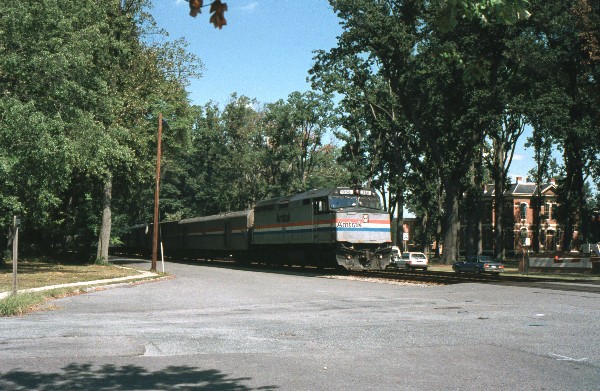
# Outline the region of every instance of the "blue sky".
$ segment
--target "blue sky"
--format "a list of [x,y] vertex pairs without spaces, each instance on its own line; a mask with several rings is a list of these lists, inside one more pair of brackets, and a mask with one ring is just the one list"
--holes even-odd
[[[291,92],[311,89],[306,79],[313,64],[314,50],[328,50],[336,46],[337,38],[341,33],[340,22],[326,0],[226,0],[229,9],[225,14],[228,24],[219,30],[209,23],[209,7],[204,7],[196,18],[189,16],[189,3],[184,0],[156,0],[151,12],[160,27],[168,31],[170,40],[185,37],[189,44],[188,50],[198,56],[203,62],[205,67],[202,78],[193,81],[188,88],[191,103],[201,105],[211,100],[224,107],[232,93],[257,99],[261,103],[267,103],[286,98]],[[531,149],[524,149],[527,134],[522,136],[516,148],[509,175],[526,177],[529,170],[535,166]],[[208,4],[212,0],[204,0]]]
[[310,87],[305,81],[313,62],[313,51],[319,49],[329,49],[335,46],[337,37],[341,32],[337,17],[326,0],[226,0],[229,9],[225,14],[228,24],[219,30],[209,23],[209,7],[204,7],[201,14],[194,18],[189,16],[189,6],[186,0],[157,0],[151,11],[159,26],[165,29],[174,39],[184,36],[190,44],[188,50],[197,55],[205,65],[202,78],[194,81],[189,88],[190,98],[194,104],[203,104],[211,100],[224,105],[233,92],[255,98],[263,104],[286,98],[292,91],[307,91]]

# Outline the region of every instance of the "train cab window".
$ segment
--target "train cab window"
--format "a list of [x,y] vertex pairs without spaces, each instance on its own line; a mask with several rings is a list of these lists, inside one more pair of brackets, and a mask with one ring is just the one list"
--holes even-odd
[[313,208],[314,214],[319,214],[326,213],[329,211],[327,199],[325,198],[321,198],[319,199],[315,199],[313,202]]
[[330,207],[333,209],[341,209],[345,208],[356,207],[358,203],[358,198],[355,196],[337,196],[335,197],[331,197],[330,202]]

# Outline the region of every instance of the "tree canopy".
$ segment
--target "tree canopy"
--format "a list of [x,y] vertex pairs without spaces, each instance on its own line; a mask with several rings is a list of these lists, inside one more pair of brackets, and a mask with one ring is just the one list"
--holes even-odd
[[[576,230],[584,240],[594,240],[598,228],[590,217],[597,213],[597,196],[587,190],[588,181],[600,185],[598,141],[600,116],[598,27],[600,11],[598,3],[589,0],[549,1],[501,0],[453,1],[329,0],[343,27],[335,48],[316,51],[309,77],[313,91],[291,92],[286,99],[266,103],[234,93],[222,107],[213,101],[192,105],[185,92],[191,78],[202,76],[202,61],[188,52],[186,40],[155,40],[166,35],[153,24],[150,0],[93,1],[83,8],[69,0],[48,0],[27,5],[4,1],[0,6],[0,226],[10,242],[9,226],[14,214],[21,215],[28,250],[46,252],[97,247],[96,257],[106,258],[109,240],[116,241],[126,227],[151,221],[158,113],[164,115],[161,215],[163,221],[249,208],[258,200],[312,188],[341,185],[363,185],[378,188],[395,220],[395,241],[401,240],[403,212],[408,207],[422,221],[415,241],[424,248],[434,240],[444,243],[443,262],[453,262],[461,251],[477,251],[478,202],[483,184],[493,180],[497,189],[505,188],[515,144],[527,126],[533,130],[529,145],[534,148],[537,165],[533,177],[538,182],[558,175],[566,249]],[[559,148],[565,165],[553,168],[549,152]],[[462,219],[466,222],[467,248],[460,248],[458,234]],[[501,246],[502,219],[497,224],[497,257],[504,257]],[[496,215],[502,216],[502,192],[498,192]],[[204,2],[190,2],[192,12]]]

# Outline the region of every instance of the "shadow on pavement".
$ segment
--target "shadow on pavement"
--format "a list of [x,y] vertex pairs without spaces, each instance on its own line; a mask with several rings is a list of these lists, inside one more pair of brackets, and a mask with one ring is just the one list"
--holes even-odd
[[48,373],[14,370],[4,373],[0,373],[0,389],[21,390],[41,390],[45,391],[64,390],[222,390],[249,390],[253,389],[272,390],[280,388],[276,386],[265,386],[257,388],[249,388],[241,383],[252,379],[247,377],[241,378],[231,378],[227,375],[217,370],[207,370],[186,366],[171,366],[159,371],[149,371],[142,367],[134,365],[119,366],[107,365],[94,369],[92,364],[78,364],[72,363],[62,368],[61,373]]

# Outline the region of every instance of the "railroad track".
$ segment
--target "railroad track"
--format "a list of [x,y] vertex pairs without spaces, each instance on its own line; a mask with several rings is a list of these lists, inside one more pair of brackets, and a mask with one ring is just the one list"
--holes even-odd
[[422,283],[440,285],[448,285],[466,283],[482,283],[515,286],[563,291],[583,292],[596,294],[600,294],[600,280],[571,280],[522,276],[514,276],[509,274],[493,275],[448,272],[444,271],[393,269],[370,271],[341,271],[334,269],[319,269],[315,267],[287,266],[279,266],[254,263],[250,265],[241,265],[231,260],[218,259],[210,260],[188,259],[169,259],[169,261],[178,263],[201,264],[205,266],[231,268],[253,271],[292,273],[312,275],[329,275],[352,276],[357,278],[389,280],[403,282]]
[[477,275],[473,274],[436,271],[391,270],[382,270],[380,271],[348,272],[357,276],[361,276],[396,280],[439,284],[446,285],[465,283],[484,283],[502,285],[516,286],[564,291],[585,292],[589,293],[600,294],[600,280],[571,280],[522,276],[516,276],[503,274],[499,275]]

